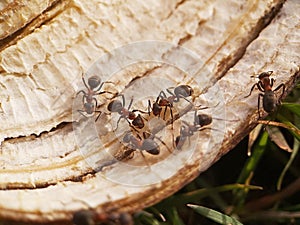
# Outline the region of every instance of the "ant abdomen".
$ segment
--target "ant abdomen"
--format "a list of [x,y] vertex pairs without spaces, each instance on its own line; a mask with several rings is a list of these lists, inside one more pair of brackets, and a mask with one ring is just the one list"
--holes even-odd
[[88,80],[88,84],[92,90],[93,89],[94,89],[100,85],[101,81],[100,77],[99,77],[95,75],[96,76],[91,76]]
[[212,117],[210,115],[206,114],[198,114],[195,119],[195,124],[202,126],[200,127],[208,125],[212,123]]
[[273,91],[265,91],[264,97],[263,100],[263,107],[265,111],[269,113],[273,112],[276,107],[276,102],[275,95]]
[[141,147],[141,149],[142,149],[153,155],[158,155],[160,153],[159,146],[153,139],[144,139],[143,143]]
[[123,108],[123,107],[122,103],[118,100],[114,100],[112,101],[108,104],[107,109],[111,112],[120,112]]
[[194,91],[193,90],[189,85],[181,85],[177,86],[174,90],[175,97],[176,96],[178,97],[176,98],[183,97],[188,97],[192,95]]

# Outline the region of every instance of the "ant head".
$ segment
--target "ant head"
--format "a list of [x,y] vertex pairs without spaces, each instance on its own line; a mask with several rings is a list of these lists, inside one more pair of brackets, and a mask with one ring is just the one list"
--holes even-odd
[[91,76],[88,80],[88,84],[91,89],[94,89],[100,85],[101,81],[100,77],[99,77],[95,75],[96,76]]
[[211,124],[212,122],[212,117],[210,115],[204,114],[198,114],[195,119],[195,123],[196,125],[200,125],[201,127],[207,125]]
[[259,74],[258,78],[261,80],[265,78],[269,78],[273,72],[274,71],[270,71],[266,72],[262,72],[261,74]]
[[174,90],[174,92],[175,96],[180,97],[188,97],[192,95],[194,91],[193,90],[189,85],[181,85],[177,86]]
[[112,101],[108,104],[107,109],[111,112],[120,112],[123,108],[123,103],[122,105],[121,101],[118,100],[114,100]]
[[159,146],[153,139],[144,139],[141,149],[144,150],[153,155],[158,155],[160,153]]
[[88,102],[84,103],[84,108],[87,114],[93,114],[95,110],[94,108],[95,108],[94,104],[92,103],[86,103]]

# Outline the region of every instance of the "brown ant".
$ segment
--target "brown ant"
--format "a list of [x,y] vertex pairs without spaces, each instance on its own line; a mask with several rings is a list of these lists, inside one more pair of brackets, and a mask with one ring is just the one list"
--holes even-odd
[[204,114],[197,114],[197,112],[195,109],[194,119],[194,123],[192,124],[187,123],[186,121],[181,121],[185,124],[180,128],[180,135],[176,137],[175,141],[175,145],[177,148],[177,149],[181,150],[182,147],[187,138],[191,137],[195,132],[206,129],[204,126],[210,125],[212,122],[212,118],[210,115]]
[[171,88],[166,89],[166,90],[170,95],[171,96],[167,97],[166,93],[163,91],[160,92],[156,100],[153,104],[151,109],[151,103],[149,99],[148,102],[148,111],[149,115],[151,110],[153,114],[155,116],[161,117],[160,116],[163,107],[165,107],[163,119],[165,120],[165,117],[167,108],[169,108],[172,121],[173,121],[173,114],[172,110],[174,101],[175,102],[179,102],[181,97],[182,98],[191,103],[187,98],[193,94],[193,89],[188,85],[179,85],[174,89],[174,93],[170,91]]
[[255,87],[256,87],[262,92],[264,92],[264,94],[260,93],[258,97],[258,110],[259,118],[261,117],[260,114],[260,99],[262,96],[263,100],[263,108],[267,113],[273,112],[276,107],[277,107],[278,103],[276,100],[274,92],[282,88],[282,93],[280,97],[280,99],[283,95],[285,91],[285,86],[283,83],[281,84],[273,90],[272,89],[275,80],[272,77],[270,80],[270,77],[273,72],[274,71],[267,71],[269,72],[264,72],[258,75],[259,81],[255,84],[253,85],[249,94],[250,95],[245,96],[245,98],[250,96]]
[[[125,108],[125,98],[122,94],[118,96],[121,96],[122,98],[122,102],[118,100],[114,100],[109,103],[107,107],[107,109],[111,112],[117,112],[120,116],[117,122],[117,125],[116,130],[118,127],[118,125],[121,119],[124,118],[129,124],[130,125],[132,124],[133,126],[138,128],[141,129],[143,128],[145,124],[144,123],[143,118],[139,113],[137,116],[135,112],[147,113],[140,110],[134,110],[130,111],[133,101],[133,99],[132,98],[127,108]],[[130,119],[133,122],[131,123],[130,124]]]
[[99,92],[104,84],[105,83],[110,83],[112,82],[102,82],[101,84],[101,80],[100,77],[95,75],[88,78],[88,85],[86,82],[83,76],[82,80],[84,84],[87,89],[87,91],[81,90],[77,92],[76,96],[81,93],[83,93],[82,103],[83,103],[84,110],[76,110],[85,117],[87,117],[84,113],[91,115],[94,113],[98,112],[99,114],[95,120],[96,122],[101,114],[101,111],[97,110],[98,104],[97,100],[94,96],[103,94],[104,93],[110,93],[112,92],[104,91]]
[[150,154],[154,155],[158,155],[160,152],[159,146],[154,140],[154,138],[158,139],[163,145],[165,145],[169,152],[171,152],[171,151],[167,146],[165,142],[160,139],[160,138],[146,132],[143,132],[143,137],[142,139],[139,135],[135,136],[130,132],[127,132],[123,138],[123,142],[129,144],[129,148],[133,150],[139,149],[140,151],[141,149],[141,154],[144,156],[142,152],[143,151],[145,151]]
[[111,224],[111,223],[115,224],[126,225],[133,225],[133,220],[131,215],[127,213],[122,212],[118,213],[117,212],[113,212],[109,214],[102,212],[100,213],[95,211],[89,210],[81,210],[74,213],[72,221],[75,225],[95,225],[101,223],[107,223]]

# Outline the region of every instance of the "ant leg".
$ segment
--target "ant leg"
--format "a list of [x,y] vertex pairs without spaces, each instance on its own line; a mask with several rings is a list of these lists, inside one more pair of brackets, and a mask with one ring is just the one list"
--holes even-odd
[[182,148],[186,140],[187,136],[182,135],[178,135],[180,136],[177,136],[175,141],[173,145],[175,150],[175,148],[178,150],[182,150]]
[[[167,97],[164,91],[161,91],[158,96],[159,99],[159,97],[163,98],[167,98]],[[173,95],[173,94],[172,93],[172,95]]]
[[81,93],[85,94],[84,95],[84,96],[88,94],[83,90],[80,90],[80,91],[76,93],[76,97]]
[[[192,102],[185,97],[181,95],[179,96],[184,99],[191,104],[193,104],[193,102]],[[178,101],[179,103],[179,99],[178,97]]]
[[156,136],[153,134],[149,132],[143,132],[143,138],[146,139],[154,139],[154,138],[160,141],[167,149],[171,154],[172,152],[167,145],[160,137]]
[[249,97],[252,93],[253,89],[254,91],[255,86],[258,86],[258,83],[257,83],[253,85],[250,91],[250,93],[246,96],[243,97],[245,98]]
[[95,113],[98,112],[99,113],[96,119],[95,120],[96,123],[102,113],[102,111],[94,111]]
[[86,118],[88,118],[84,113],[86,112],[83,110],[77,110],[80,114]]
[[174,93],[171,92],[170,89],[174,89],[176,87],[170,87],[165,90],[171,95],[174,96]]
[[99,113],[95,120],[96,123],[102,113],[102,111],[98,110],[96,110],[98,106],[98,104],[97,99],[93,97],[93,99],[95,103],[94,113],[98,113],[97,112]]
[[165,106],[164,115],[163,116],[163,120],[165,120],[166,115],[166,111],[168,107],[169,106]]
[[174,119],[172,109],[169,105],[170,111],[170,112],[172,124],[173,126]]
[[134,112],[139,112],[144,114],[148,114],[150,112],[143,111],[138,109],[134,109],[134,110],[131,111]]
[[120,116],[120,117],[117,124],[117,126],[121,118],[125,118],[125,119],[128,123],[131,128],[136,132],[138,133],[139,131],[134,127],[136,126],[133,126],[131,122],[130,122],[128,118]]
[[96,98],[94,96],[93,99],[95,102],[95,109],[98,107],[98,103]]
[[94,91],[96,92],[100,91],[104,84],[107,83],[114,83],[110,81],[104,81],[106,82],[102,82],[97,90]]
[[274,91],[274,92],[280,89],[281,87],[282,89],[282,93],[280,97],[280,100],[283,96],[285,91],[285,83],[284,85],[283,83],[279,85]]
[[275,81],[274,77],[273,79],[272,77],[270,80],[270,85],[272,88]]
[[[188,128],[190,126],[189,123],[183,120],[182,119],[182,123],[184,123]],[[181,130],[182,130],[182,129],[181,128]]]
[[117,126],[116,127],[113,131],[115,132],[118,128],[119,123],[121,119],[122,118],[124,117],[120,116],[117,122]]
[[82,75],[82,80],[86,88],[89,89],[89,86],[87,85],[83,76],[83,73]]
[[258,89],[262,92],[265,92],[263,84],[260,80],[257,84]]
[[106,93],[108,93],[113,95],[117,94],[109,91],[103,91],[95,94],[93,95],[100,95]]
[[151,109],[151,102],[152,101],[148,100],[148,114],[150,117]]
[[139,151],[143,158],[148,167],[151,169],[151,167],[149,163],[146,159],[145,155],[143,153],[141,149],[140,151]]
[[174,133],[174,119],[172,109],[170,106],[170,113],[172,122],[171,123],[171,127],[172,139],[173,144],[175,140]]
[[146,121],[148,121],[148,119],[147,119],[143,116],[141,116],[143,120],[144,119]]
[[134,131],[138,133],[139,131],[133,126],[129,123],[129,125]]
[[82,100],[82,102],[83,106],[85,102],[84,101],[85,97],[86,99],[86,95],[83,95]]
[[100,91],[103,86],[105,82],[102,82],[97,90],[94,91],[96,92]]
[[[200,119],[197,117],[197,110],[195,110],[194,117],[194,125],[200,124],[198,123],[201,121],[197,121]],[[184,122],[185,122],[185,121],[184,120]]]
[[[167,149],[172,155],[173,151],[171,151],[171,150],[167,145],[160,137],[154,136],[154,138],[158,139]],[[174,143],[174,139],[173,137],[173,141]]]
[[[128,106],[128,111],[129,111],[131,107],[133,102],[133,98],[132,97]],[[124,99],[123,100],[124,104],[125,103],[125,99]],[[123,99],[124,97],[123,95]]]
[[258,97],[258,110],[259,120],[261,118],[260,111],[260,101],[261,97],[265,96],[264,95],[260,93]]

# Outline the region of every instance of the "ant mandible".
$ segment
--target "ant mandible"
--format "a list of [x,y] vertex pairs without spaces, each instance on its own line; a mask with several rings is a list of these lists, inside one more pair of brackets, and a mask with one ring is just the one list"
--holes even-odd
[[98,112],[99,114],[95,120],[96,122],[101,114],[101,111],[97,110],[98,104],[97,100],[94,96],[103,94],[104,93],[112,93],[107,91],[103,91],[99,92],[104,84],[105,83],[112,83],[110,82],[102,82],[101,84],[101,80],[99,76],[94,75],[88,78],[88,85],[86,82],[83,76],[82,75],[82,80],[84,84],[87,89],[87,91],[81,90],[77,92],[76,96],[80,94],[81,93],[83,93],[82,103],[83,103],[84,110],[77,110],[79,113],[86,117],[87,117],[84,113],[91,115],[94,113]]
[[[122,98],[122,102],[118,100],[114,100],[109,103],[107,107],[107,109],[111,112],[117,112],[120,116],[117,122],[117,126],[115,130],[118,128],[118,125],[121,119],[124,118],[129,124],[130,125],[132,124],[133,126],[138,128],[141,129],[144,127],[144,123],[143,118],[139,113],[137,116],[135,112],[147,113],[140,110],[134,110],[130,111],[133,101],[133,99],[132,98],[127,108],[125,108],[125,98],[122,94],[118,96],[121,96]],[[133,120],[131,124],[129,120]]]
[[172,110],[174,101],[175,102],[179,102],[181,97],[182,98],[191,103],[187,98],[193,94],[193,89],[188,85],[179,85],[174,89],[174,93],[170,91],[171,88],[166,89],[166,90],[170,95],[171,96],[167,97],[166,93],[163,91],[160,92],[156,100],[153,104],[151,109],[151,103],[149,99],[148,102],[148,111],[149,115],[151,110],[153,114],[155,116],[161,117],[160,116],[162,110],[162,107],[165,107],[163,119],[165,120],[165,117],[167,108],[169,108],[172,121],[173,121],[173,114]]
[[272,89],[275,80],[272,77],[270,80],[270,77],[273,72],[274,71],[267,71],[269,72],[264,72],[258,75],[259,81],[255,84],[253,85],[250,91],[249,95],[245,96],[245,98],[250,96],[255,87],[256,87],[262,92],[264,92],[264,94],[260,93],[258,97],[258,110],[259,118],[261,117],[260,114],[260,99],[262,96],[263,100],[263,108],[266,112],[270,113],[274,111],[278,104],[274,92],[280,90],[278,89],[282,88],[282,93],[280,97],[280,99],[283,95],[285,91],[285,86],[283,83],[273,90]]
[[191,137],[195,132],[206,129],[203,127],[209,125],[212,123],[212,118],[210,115],[204,114],[197,114],[197,112],[195,109],[194,119],[194,123],[192,124],[187,123],[186,121],[181,121],[185,124],[180,128],[180,135],[176,137],[175,141],[175,145],[178,150],[182,150],[181,149],[187,138]]

